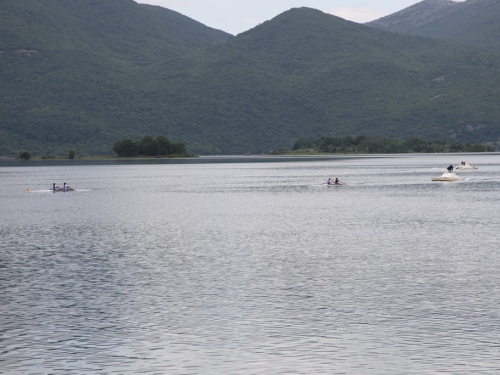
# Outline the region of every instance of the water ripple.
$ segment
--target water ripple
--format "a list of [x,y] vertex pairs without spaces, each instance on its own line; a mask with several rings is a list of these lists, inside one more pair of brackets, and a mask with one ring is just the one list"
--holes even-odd
[[[174,166],[79,166],[66,179],[83,189],[75,194],[29,194],[9,188],[28,176],[48,182],[61,171],[57,168],[25,168],[2,177],[0,217],[0,366],[5,374],[314,374],[494,374],[500,372],[500,276],[498,182],[487,178],[500,172],[498,163],[487,163],[482,179],[447,185],[430,183],[428,172],[428,158],[374,161],[312,162],[305,168],[303,163]],[[339,189],[312,185],[330,174],[348,180],[350,185]],[[192,185],[193,178],[204,181],[203,185]]]

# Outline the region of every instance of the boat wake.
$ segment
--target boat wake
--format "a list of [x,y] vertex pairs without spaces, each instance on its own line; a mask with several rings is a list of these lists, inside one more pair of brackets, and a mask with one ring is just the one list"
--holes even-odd
[[465,177],[464,181],[468,181],[475,182],[473,181],[480,182],[496,182],[500,181],[500,177],[488,178],[470,177],[466,178]]

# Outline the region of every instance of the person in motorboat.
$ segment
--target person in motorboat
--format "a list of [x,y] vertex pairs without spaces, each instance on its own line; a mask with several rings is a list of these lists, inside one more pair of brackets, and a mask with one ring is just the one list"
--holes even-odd
[[449,173],[453,173],[453,169],[454,169],[453,165],[450,165],[447,169]]

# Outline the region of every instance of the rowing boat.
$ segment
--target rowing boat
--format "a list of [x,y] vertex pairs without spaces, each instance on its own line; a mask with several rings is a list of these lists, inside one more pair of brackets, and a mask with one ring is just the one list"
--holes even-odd
[[62,189],[51,190],[55,193],[58,192],[71,192],[76,191],[76,190],[72,188],[69,188],[64,190]]

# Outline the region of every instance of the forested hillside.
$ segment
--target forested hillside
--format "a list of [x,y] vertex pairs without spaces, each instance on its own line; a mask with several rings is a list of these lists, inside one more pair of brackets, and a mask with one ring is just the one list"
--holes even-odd
[[[299,137],[318,137],[325,134],[342,135],[357,134],[398,137],[417,136],[426,138],[497,139],[499,131],[495,98],[499,97],[498,56],[488,51],[430,39],[411,37],[378,31],[306,8],[291,10],[251,30],[224,44],[190,54],[180,59],[177,67],[164,70],[176,73],[164,76],[174,90],[184,88],[184,102],[196,103],[196,111],[189,110],[173,113],[178,122],[191,124],[181,130],[185,138],[196,139],[199,133],[226,152],[256,152],[269,150],[282,141],[293,142]],[[484,113],[485,107],[493,110]]]
[[66,154],[72,148],[80,155],[111,154],[113,145],[120,139],[164,135],[173,141],[185,143],[189,153],[225,153],[266,152],[303,138],[310,139],[325,136],[364,135],[405,139],[410,136],[431,139],[441,138],[460,141],[495,142],[500,138],[500,55],[486,48],[427,38],[396,34],[353,23],[309,8],[293,9],[236,37],[209,28],[169,10],[137,4],[131,0],[28,0],[21,2],[7,0],[0,3],[0,80],[0,155],[14,155],[25,149],[35,154]]
[[496,48],[500,47],[500,0],[468,0],[464,2],[459,2],[447,0],[425,0],[401,11],[368,23],[367,25],[384,30],[414,35],[428,36],[442,38],[479,45],[492,46]]
[[228,40],[232,35],[205,26],[178,13],[163,8],[137,4],[132,0],[22,0],[1,0],[0,5],[0,82],[0,154],[15,154],[20,149],[28,149],[38,153],[60,153],[69,148],[77,149],[80,154],[109,154],[115,141],[132,133],[136,136],[143,135],[133,129],[144,124],[144,112],[149,112],[151,87],[157,84],[158,64],[197,49]]

